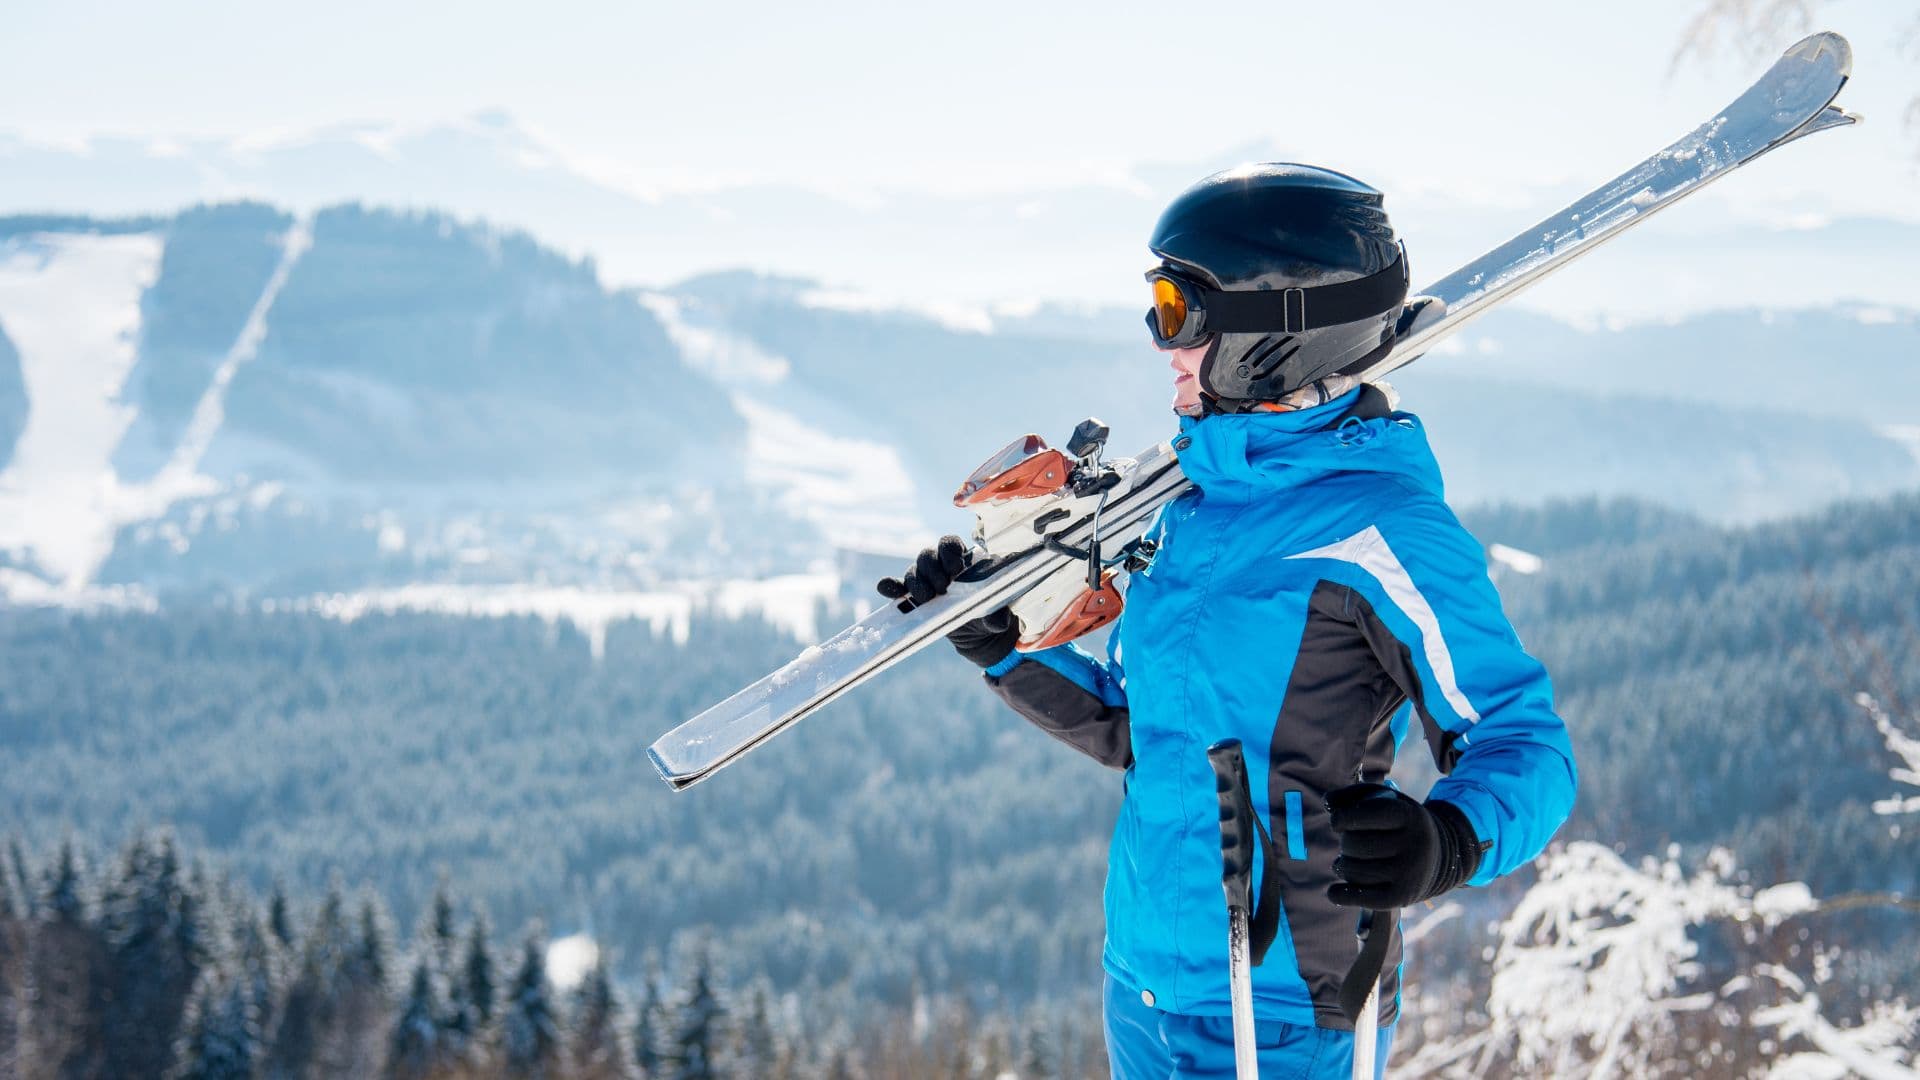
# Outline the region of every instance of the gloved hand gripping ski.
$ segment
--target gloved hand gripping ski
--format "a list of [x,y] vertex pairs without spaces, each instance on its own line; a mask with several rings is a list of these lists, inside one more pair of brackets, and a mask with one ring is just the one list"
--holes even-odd
[[[948,535],[941,538],[935,547],[923,549],[913,565],[898,578],[883,578],[876,585],[876,591],[885,598],[923,604],[946,592],[955,580],[972,562],[972,552],[960,537]],[[963,624],[946,635],[961,656],[983,668],[991,668],[1012,653],[1020,635],[1019,626],[1010,609],[1004,607]]]

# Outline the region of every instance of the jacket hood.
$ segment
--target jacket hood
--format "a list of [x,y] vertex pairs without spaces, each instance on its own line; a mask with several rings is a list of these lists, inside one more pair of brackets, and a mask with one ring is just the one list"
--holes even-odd
[[1204,493],[1231,498],[1254,498],[1296,488],[1334,474],[1371,472],[1398,475],[1438,497],[1443,495],[1442,477],[1417,416],[1402,411],[1369,420],[1339,418],[1356,404],[1361,390],[1357,388],[1325,404],[1297,411],[1226,414],[1181,419],[1181,435],[1173,442],[1183,471]]

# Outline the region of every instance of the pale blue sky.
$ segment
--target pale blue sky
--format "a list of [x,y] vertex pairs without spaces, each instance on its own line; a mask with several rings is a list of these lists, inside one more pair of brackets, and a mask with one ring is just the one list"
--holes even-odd
[[[1190,161],[1267,138],[1297,155],[1405,186],[1428,183],[1499,199],[1512,181],[1588,185],[1708,117],[1762,65],[1727,54],[1666,77],[1678,38],[1697,5],[1687,0],[1632,0],[1578,5],[1502,0],[1481,3],[925,4],[670,3],[501,2],[152,3],[30,0],[8,6],[6,63],[0,66],[0,131],[48,142],[103,134],[273,136],[351,120],[426,124],[501,106],[575,165],[630,189],[657,190],[774,180],[839,191],[898,186],[971,190],[1114,176],[1143,161]],[[1920,134],[1902,128],[1901,112],[1920,81],[1920,66],[1896,47],[1920,11],[1911,0],[1834,0],[1818,21],[1848,34],[1857,46],[1856,79],[1841,101],[1871,115],[1869,127],[1829,138],[1828,152],[1769,164],[1768,183],[1733,194],[1763,202],[1818,187],[1831,208],[1918,217],[1913,165]]]

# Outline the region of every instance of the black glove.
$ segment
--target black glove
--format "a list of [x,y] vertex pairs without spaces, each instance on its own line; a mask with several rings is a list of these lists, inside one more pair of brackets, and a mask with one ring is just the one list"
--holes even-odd
[[[876,590],[884,597],[895,600],[909,599],[915,604],[925,603],[946,592],[954,580],[972,561],[971,549],[958,536],[949,535],[941,538],[935,547],[922,550],[912,567],[899,578],[884,578],[876,584]],[[993,667],[1011,654],[1020,635],[1019,627],[1010,610],[1005,607],[963,624],[948,634],[948,639],[962,656],[983,668]]]
[[1380,910],[1402,907],[1437,896],[1466,882],[1477,871],[1485,848],[1461,810],[1446,801],[1419,802],[1392,788],[1378,784],[1355,784],[1336,790],[1325,798],[1333,828],[1341,843],[1341,853],[1333,868],[1342,880],[1329,887],[1328,899],[1338,905]]

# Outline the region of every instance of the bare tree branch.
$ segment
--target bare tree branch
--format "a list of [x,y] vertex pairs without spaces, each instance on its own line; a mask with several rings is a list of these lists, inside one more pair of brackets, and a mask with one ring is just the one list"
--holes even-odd
[[1725,45],[1744,58],[1756,60],[1768,57],[1811,31],[1817,10],[1830,0],[1708,0],[1689,24],[1672,58],[1670,72],[1676,72],[1691,57],[1709,61]]

